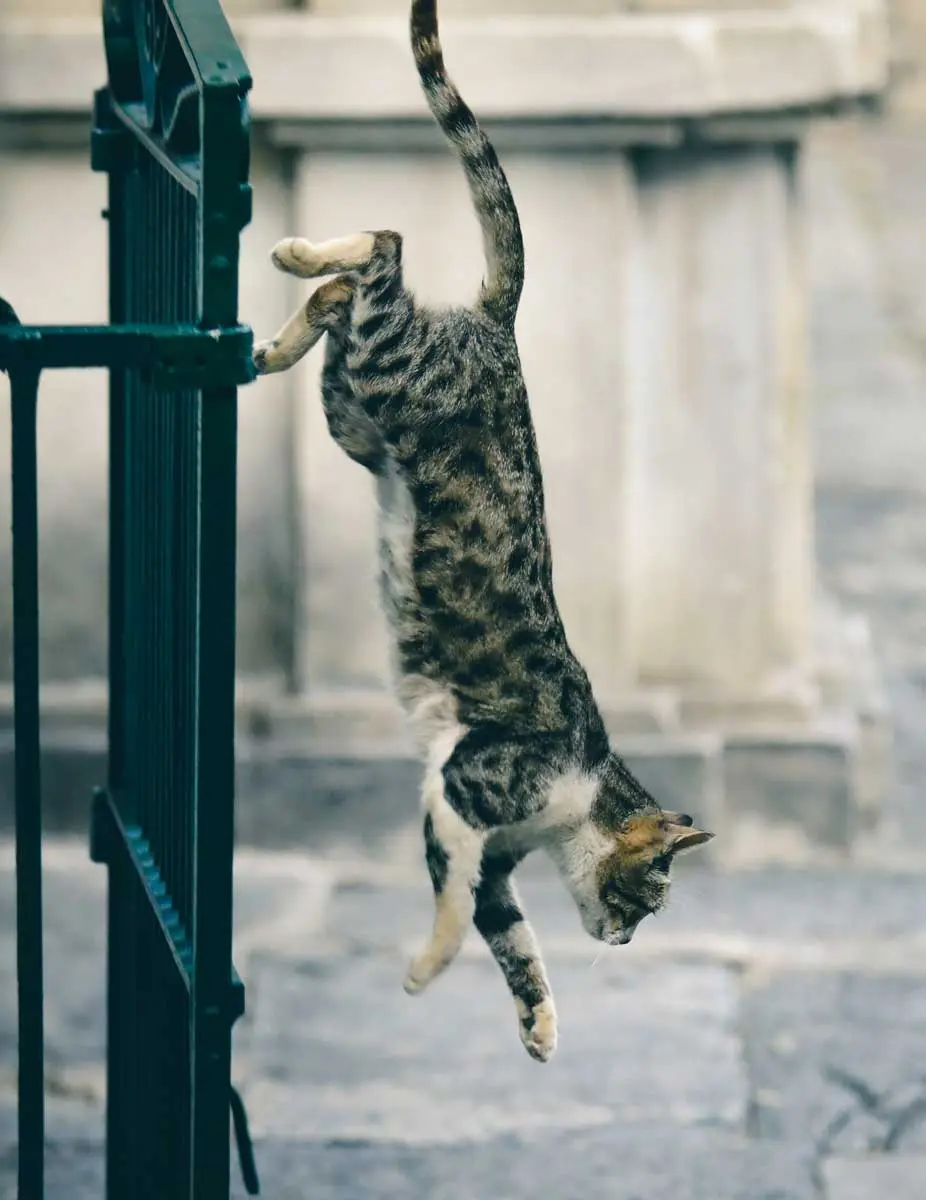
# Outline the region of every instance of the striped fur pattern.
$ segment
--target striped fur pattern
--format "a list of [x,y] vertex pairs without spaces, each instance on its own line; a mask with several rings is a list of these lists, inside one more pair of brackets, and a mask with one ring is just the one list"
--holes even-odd
[[390,231],[359,233],[317,244],[295,237],[279,243],[272,254],[277,268],[305,278],[329,277],[274,339],[255,348],[259,372],[285,371],[327,333],[321,397],[331,435],[347,454],[375,476],[378,500],[382,603],[393,635],[396,687],[424,755],[424,853],[436,897],[432,938],[407,971],[406,991],[420,992],[451,963],[473,923],[497,960],[514,998],[522,1041],[532,1057],[546,1062],[556,1046],[556,1012],[538,946],[520,905],[511,874],[527,853],[542,846],[556,862],[590,936],[609,944],[626,944],[640,921],[665,903],[672,856],[709,840],[684,814],[665,814],[612,750],[585,671],[570,649],[555,598],[540,463],[513,329],[525,273],[521,228],[507,180],[490,143],[445,71],[434,0],[414,0],[410,19],[414,58],[430,109],[463,165],[484,239],[486,272],[480,293],[471,307],[437,311],[419,305],[402,280],[402,236]]

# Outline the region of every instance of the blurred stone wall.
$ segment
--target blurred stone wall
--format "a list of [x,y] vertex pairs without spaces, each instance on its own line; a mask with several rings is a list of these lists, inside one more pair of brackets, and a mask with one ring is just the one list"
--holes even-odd
[[926,117],[926,0],[889,0],[892,22],[894,63],[897,76],[892,107],[900,115]]
[[[477,18],[446,29],[456,78],[490,127],[518,197],[531,263],[518,331],[544,468],[559,604],[620,748],[666,805],[699,813],[720,832],[762,826],[765,846],[788,840],[845,847],[880,803],[883,722],[877,676],[862,627],[820,602],[815,580],[803,192],[798,147],[818,122],[883,88],[887,45],[881,0],[441,0],[442,16]],[[407,278],[425,300],[467,300],[481,273],[478,232],[459,172],[426,114],[401,31],[409,0],[226,0],[252,74],[254,220],[242,237],[241,317],[265,337],[306,292],[268,267],[267,249],[284,234],[387,226],[407,231]],[[375,534],[371,488],[328,438],[318,406],[318,354],[296,371],[240,391],[239,664],[245,725],[309,758],[353,761],[402,758],[410,749],[387,685],[387,642],[374,588]],[[105,80],[97,0],[0,0],[0,290],[30,323],[106,320],[105,179],[88,171],[89,96]],[[106,512],[104,375],[60,372],[43,380],[40,436],[43,675],[58,688],[58,725],[71,729],[83,685],[100,680],[105,666]],[[0,692],[9,677],[9,506],[0,489]],[[0,458],[9,454],[8,427],[0,419]]]

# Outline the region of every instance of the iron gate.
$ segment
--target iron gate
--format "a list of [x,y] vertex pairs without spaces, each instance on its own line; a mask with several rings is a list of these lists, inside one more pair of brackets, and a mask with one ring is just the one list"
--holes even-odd
[[[10,373],[12,398],[14,648],[19,1033],[19,1200],[41,1200],[44,1184],[42,909],[38,627],[36,412],[40,373],[58,367],[107,367],[110,373],[109,622],[108,780],[92,800],[91,856],[109,868],[106,1195],[112,1200],[202,1200],[229,1196],[229,1105],[246,1144],[244,1116],[230,1083],[231,1028],[245,1000],[231,961],[234,773],[236,386],[251,380],[251,331],[237,324],[238,239],[250,216],[246,66],[216,0],[103,0],[108,82],[95,98],[92,164],[109,177],[110,326],[94,328],[23,327],[0,300],[0,367]],[[250,1191],[257,1191],[247,1145],[241,1165]]]

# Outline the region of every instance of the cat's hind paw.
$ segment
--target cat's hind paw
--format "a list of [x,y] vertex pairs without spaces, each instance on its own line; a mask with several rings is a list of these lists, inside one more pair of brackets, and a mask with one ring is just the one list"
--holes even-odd
[[373,233],[365,232],[317,243],[298,237],[285,238],[276,244],[271,253],[271,261],[278,270],[304,278],[313,278],[361,269],[369,264],[376,245],[376,237]]
[[544,1063],[550,1060],[555,1052],[557,1044],[557,1017],[552,998],[548,997],[534,1008],[525,1013],[519,1012],[519,1023],[521,1040],[529,1055],[536,1060]]
[[280,368],[277,363],[275,353],[278,349],[278,344],[273,338],[255,343],[252,354],[253,365],[258,375],[263,375],[272,373]]
[[311,277],[316,273],[319,265],[313,244],[302,238],[291,237],[279,241],[271,250],[271,261],[278,270],[303,277]]

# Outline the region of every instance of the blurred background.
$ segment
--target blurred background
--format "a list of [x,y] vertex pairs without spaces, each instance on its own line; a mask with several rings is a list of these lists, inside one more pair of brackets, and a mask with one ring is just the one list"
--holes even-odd
[[[926,804],[926,288],[926,4],[910,0],[443,0],[448,68],[494,138],[522,211],[528,272],[518,329],[543,464],[558,597],[573,646],[588,668],[616,747],[665,806],[689,811],[719,834],[707,853],[684,864],[671,912],[589,970],[595,950],[543,864],[527,864],[524,888],[547,952],[562,1019],[561,1052],[542,1073],[523,1055],[500,976],[476,944],[423,1002],[401,995],[402,958],[431,921],[416,805],[418,766],[386,682],[387,640],[376,602],[373,494],[368,477],[330,442],[318,400],[319,351],[293,371],[240,392],[239,593],[238,967],[250,987],[236,1067],[263,1150],[268,1196],[551,1197],[702,1200],[921,1198],[926,1192]],[[309,289],[272,270],[269,248],[293,232],[316,239],[382,226],[404,231],[408,277],[424,299],[466,301],[482,278],[481,249],[462,174],[427,115],[408,52],[404,0],[228,1],[225,5],[252,71],[254,221],[243,235],[241,319],[269,337]],[[42,623],[53,1157],[67,1196],[100,1194],[103,872],[85,862],[88,793],[105,774],[106,384],[104,374],[54,372],[43,379],[40,421]],[[105,178],[89,171],[90,99],[105,77],[98,4],[90,0],[0,0],[0,291],[27,324],[106,321]],[[0,858],[0,1198],[9,1175],[14,1038],[11,847]],[[12,722],[9,492],[0,492],[0,722]],[[12,830],[12,750],[0,739],[0,829]],[[8,407],[0,405],[0,440],[9,459]]]

